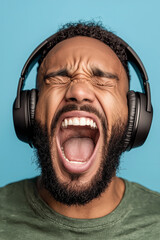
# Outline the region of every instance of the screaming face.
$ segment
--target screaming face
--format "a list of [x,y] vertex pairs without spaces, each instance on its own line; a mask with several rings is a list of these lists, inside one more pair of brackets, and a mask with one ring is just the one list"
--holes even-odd
[[42,63],[38,75],[38,80],[39,96],[36,111],[36,119],[34,129],[34,144],[37,149],[39,162],[42,170],[41,183],[50,193],[55,200],[68,205],[77,204],[86,204],[104,192],[115,174],[119,161],[119,157],[123,150],[123,143],[127,122],[127,115],[128,115],[126,94],[128,90],[128,82],[127,77],[122,65],[117,57],[111,49],[101,42],[95,39],[84,37],[75,37],[59,43],[50,51]]

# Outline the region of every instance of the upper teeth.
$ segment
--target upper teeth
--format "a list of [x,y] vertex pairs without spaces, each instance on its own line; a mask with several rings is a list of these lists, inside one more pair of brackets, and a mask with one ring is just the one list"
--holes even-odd
[[65,118],[62,122],[62,126],[63,128],[67,128],[67,126],[90,126],[90,127],[95,129],[96,127],[97,129],[97,126],[95,122],[94,123],[93,119],[83,117],[77,118],[79,117],[72,117],[70,118]]

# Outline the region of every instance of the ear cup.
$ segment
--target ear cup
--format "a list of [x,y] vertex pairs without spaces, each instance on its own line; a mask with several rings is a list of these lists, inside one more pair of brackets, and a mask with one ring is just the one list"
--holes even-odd
[[128,127],[124,144],[126,149],[129,150],[132,148],[140,146],[144,143],[148,135],[151,126],[153,114],[153,109],[151,109],[151,113],[147,111],[147,102],[146,95],[142,93],[138,92],[130,91],[128,93]]
[[20,100],[20,108],[15,108],[15,103],[14,101],[13,110],[13,117],[15,130],[18,138],[23,141],[29,143],[31,143],[32,131],[32,126],[34,118],[35,113],[35,109],[37,100],[37,94],[36,89],[32,89],[32,90],[21,91]]
[[131,141],[133,133],[133,129],[135,120],[136,110],[136,93],[133,91],[129,91],[127,96],[128,100],[128,126],[126,136],[124,143],[124,148],[126,149],[130,149],[130,146],[132,141]]

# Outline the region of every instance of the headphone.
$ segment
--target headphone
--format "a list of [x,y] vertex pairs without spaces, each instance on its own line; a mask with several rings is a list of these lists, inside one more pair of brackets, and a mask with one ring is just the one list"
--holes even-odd
[[[146,71],[142,62],[136,53],[125,41],[118,37],[117,37],[125,48],[127,53],[128,61],[132,66],[138,76],[141,86],[142,92],[129,91],[127,96],[128,98],[128,126],[126,136],[124,142],[124,149],[129,150],[132,148],[140,146],[144,143],[148,135],[151,125],[152,120],[153,112],[151,101],[150,88]],[[48,43],[52,42],[56,34],[54,34],[41,43],[31,54],[25,63],[21,72],[17,90],[17,95],[13,105],[13,118],[15,130],[17,137],[22,141],[28,143],[32,146],[32,130],[35,114],[36,105],[38,97],[38,92],[36,89],[28,90],[23,90],[25,81],[27,77],[33,66],[37,63],[41,56]]]

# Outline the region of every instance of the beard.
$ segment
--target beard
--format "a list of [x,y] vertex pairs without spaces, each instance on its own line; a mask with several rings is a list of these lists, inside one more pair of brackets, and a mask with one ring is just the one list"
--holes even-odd
[[34,122],[33,127],[33,143],[39,166],[41,170],[41,184],[50,194],[55,200],[59,202],[69,206],[74,205],[84,205],[88,203],[94,199],[99,197],[107,188],[118,168],[119,164],[120,157],[124,150],[124,140],[126,135],[127,123],[126,125],[119,119],[112,127],[111,135],[108,142],[107,129],[107,122],[104,118],[96,109],[92,107],[87,105],[80,107],[80,110],[90,112],[96,114],[100,120],[103,128],[103,144],[101,152],[101,157],[99,168],[93,178],[87,184],[79,185],[76,182],[80,176],[77,174],[69,174],[70,178],[70,182],[62,183],[56,174],[56,170],[54,166],[54,158],[57,156],[50,150],[55,147],[51,144],[49,139],[55,135],[55,131],[58,120],[62,113],[79,109],[76,105],[68,105],[61,109],[56,115],[53,119],[51,126],[51,134],[49,137],[48,133],[47,126],[43,126],[37,121]]

